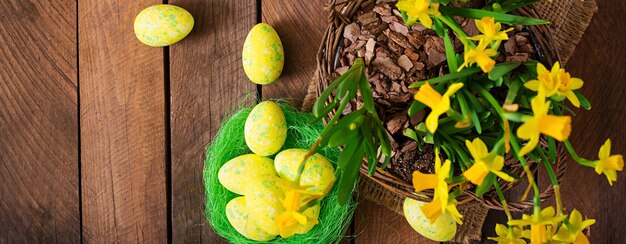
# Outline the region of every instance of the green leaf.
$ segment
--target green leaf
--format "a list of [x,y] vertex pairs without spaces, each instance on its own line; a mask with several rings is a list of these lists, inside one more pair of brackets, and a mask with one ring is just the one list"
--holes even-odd
[[589,110],[591,109],[591,105],[587,98],[579,91],[577,90],[573,90],[574,94],[576,95],[580,102],[581,106],[582,107],[587,110]]
[[316,101],[312,109],[313,113],[314,116],[319,118],[325,116],[328,112],[326,114],[322,113],[322,112],[325,107],[325,103],[332,91],[346,78],[342,76],[337,79],[328,86],[320,95]]
[[320,121],[337,106],[339,102],[339,100],[334,100],[325,107],[321,109],[321,111],[318,110],[318,115],[316,116],[315,114],[309,121],[309,123],[312,124],[316,123]]
[[519,62],[510,62],[506,63],[501,63],[501,65],[495,66],[494,67],[488,74],[488,78],[493,81],[496,81],[502,79],[502,75],[503,76],[508,73],[520,66],[522,64]]
[[347,144],[342,151],[338,160],[337,167],[337,169],[345,169],[349,164],[353,156],[361,146],[362,142],[360,141],[356,141],[353,143]]
[[[454,46],[448,32],[447,28],[444,28],[444,39],[443,37],[446,57],[450,73],[456,73],[458,68],[458,65],[455,51]],[[436,22],[440,23],[442,22],[438,21]]]
[[349,76],[342,82],[339,85],[337,89],[336,97],[343,98],[348,92],[349,91],[355,89],[357,84],[357,78],[360,79],[360,72],[356,71],[352,72],[351,72]]
[[496,179],[496,175],[492,173],[489,173],[485,178],[482,184],[476,188],[476,192],[475,192],[478,197],[480,197],[486,193],[491,187],[492,186],[495,179]]
[[374,100],[369,82],[367,79],[366,75],[362,75],[360,80],[359,83],[359,87],[361,94],[361,96],[364,106],[369,112],[374,113],[376,112]]
[[386,131],[382,125],[378,124],[376,128],[376,134],[378,138],[381,142],[381,151],[385,156],[389,157],[391,154],[391,149],[390,140],[387,135]]
[[445,35],[443,34],[448,31],[444,28],[444,27],[443,23],[439,20],[437,19],[433,19],[433,22],[432,29],[436,31],[437,35],[441,37]]
[[403,132],[403,135],[408,137],[416,141],[420,141],[419,140],[417,133],[414,130],[410,128],[406,128]]
[[363,114],[364,110],[358,110],[349,114],[342,118],[334,125],[327,125],[327,127],[331,127],[326,134],[326,136],[320,141],[319,146],[319,147],[323,147],[327,145],[328,142],[332,136],[335,132],[336,131],[342,128],[347,128],[351,123],[355,123],[360,121],[359,120],[363,119]]
[[480,72],[480,68],[476,67],[471,67],[473,68],[468,68],[456,73],[452,73],[441,76],[431,79],[414,83],[409,86],[409,88],[416,88],[427,82],[431,84],[432,85],[437,84],[441,82],[444,82],[461,78]]
[[362,145],[358,145],[360,146],[352,156],[342,173],[338,185],[338,203],[343,206],[347,202],[351,195],[355,187],[357,178],[362,161],[362,157],[364,149]]
[[440,12],[444,15],[460,16],[470,18],[476,19],[480,19],[484,17],[493,17],[495,21],[500,22],[505,24],[514,25],[518,24],[521,25],[537,25],[548,24],[551,22],[544,20],[538,19],[506,14],[486,10],[467,8],[461,8],[445,6],[440,6]]
[[499,9],[493,9],[499,12],[506,13],[523,7],[529,5],[538,1],[539,0],[508,0],[498,4],[499,5]]
[[556,146],[555,139],[551,137],[547,137],[548,143],[548,144],[549,162],[554,163],[556,162]]
[[366,121],[363,126],[360,127],[360,130],[363,136],[364,137],[359,139],[363,141],[364,150],[368,162],[368,166],[370,177],[374,172],[376,167],[375,167],[378,161],[376,156],[377,151],[374,145],[376,145],[376,141],[373,135],[372,131],[373,127],[372,126],[371,121]]
[[360,133],[356,130],[352,130],[348,127],[346,127],[338,130],[332,134],[328,143],[328,146],[332,147],[336,147],[345,145],[353,141],[359,134]]
[[427,106],[418,101],[413,101],[411,105],[408,110],[408,115],[411,116],[415,115],[418,112],[426,107]]
[[517,80],[512,81],[510,85],[506,96],[505,103],[513,104],[518,93],[519,89],[522,85],[522,83],[521,81],[516,79]]

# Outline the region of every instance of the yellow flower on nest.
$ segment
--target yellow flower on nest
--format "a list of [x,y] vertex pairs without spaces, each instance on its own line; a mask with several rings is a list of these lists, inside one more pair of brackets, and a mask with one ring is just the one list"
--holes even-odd
[[545,96],[550,97],[554,95],[561,97],[566,97],[574,106],[579,107],[580,105],[580,101],[573,91],[581,88],[584,83],[581,79],[572,77],[568,72],[561,68],[559,62],[556,62],[550,71],[547,70],[545,66],[540,63],[537,64],[537,73],[538,75],[537,80],[532,80],[525,83],[524,86],[529,89],[535,91],[539,91],[539,89],[545,89]]
[[517,136],[522,139],[530,141],[519,151],[519,156],[524,156],[533,150],[537,146],[541,134],[544,134],[554,138],[557,140],[562,141],[566,140],[569,136],[571,131],[571,117],[565,116],[550,115],[548,112],[550,106],[550,102],[545,100],[544,90],[540,89],[538,95],[531,100],[531,105],[533,113],[533,116],[519,127],[517,131]]
[[434,133],[438,126],[438,120],[439,116],[447,112],[450,108],[450,96],[456,92],[463,87],[463,83],[455,83],[451,85],[446,92],[442,95],[434,89],[433,90],[432,86],[427,82],[421,86],[416,94],[415,93],[414,99],[422,103],[432,109],[431,113],[427,116],[426,121],[426,126],[430,133]]
[[512,220],[508,221],[508,225],[521,226],[525,226],[530,225],[530,237],[531,243],[546,243],[548,240],[548,231],[547,226],[551,226],[559,223],[564,220],[567,216],[555,216],[555,211],[553,207],[549,207],[539,211],[536,208],[534,214],[530,216],[525,214],[523,215],[521,220]]
[[618,154],[619,155],[611,155],[611,140],[607,139],[605,143],[601,147],[598,154],[599,160],[594,161],[596,173],[601,174],[605,174],[611,186],[617,179],[617,171],[622,171],[624,167],[624,163],[623,156]]
[[442,165],[438,150],[436,148],[435,155],[435,174],[424,174],[418,171],[414,171],[412,180],[416,192],[420,192],[427,189],[434,189],[434,196],[433,201],[421,207],[421,209],[425,216],[429,219],[432,224],[439,216],[447,212],[451,214],[457,223],[462,224],[461,220],[462,216],[456,207],[457,203],[455,199],[449,199],[449,190],[447,182],[445,180],[449,176],[451,168],[451,160],[446,160]]
[[568,220],[569,223],[562,225],[554,237],[554,240],[570,243],[579,244],[588,244],[590,243],[588,239],[581,231],[595,223],[595,219],[588,219],[583,221],[582,215],[578,210],[573,210]]
[[478,21],[476,18],[475,23],[477,28],[482,34],[477,35],[469,38],[469,39],[478,41],[486,43],[490,43],[491,41],[498,40],[508,40],[508,36],[506,32],[509,32],[513,30],[513,27],[503,31],[501,31],[501,23],[495,21],[493,17],[484,17]]
[[322,194],[316,195],[312,195],[312,197],[303,200],[301,194],[307,188],[303,188],[299,189],[294,189],[290,190],[285,193],[285,197],[282,202],[283,206],[286,209],[283,213],[276,217],[275,223],[279,231],[280,236],[283,238],[287,238],[292,236],[297,233],[300,226],[307,225],[307,223],[312,222],[313,224],[317,224],[318,220],[309,218],[303,214],[304,210],[300,211],[302,207],[311,201],[322,196]]
[[475,63],[480,67],[482,71],[486,73],[490,72],[493,68],[495,64],[495,60],[492,58],[498,54],[496,50],[490,49],[492,48],[487,49],[487,42],[481,41],[477,47],[470,47],[465,51],[464,58],[464,63],[459,67],[457,71],[461,71],[464,68]]
[[483,183],[484,179],[489,173],[493,173],[504,180],[513,182],[514,178],[507,174],[501,171],[504,164],[504,159],[501,155],[497,155],[494,153],[489,153],[486,145],[480,138],[476,138],[471,142],[466,139],[466,145],[470,153],[474,159],[474,164],[462,174],[475,185],[480,185]]
[[496,234],[499,236],[495,237],[489,237],[488,239],[495,241],[499,244],[526,244],[526,241],[521,238],[526,238],[530,237],[530,232],[521,228],[517,227],[511,227],[507,228],[506,226],[501,224],[497,224],[495,228]]
[[396,5],[399,10],[405,12],[407,16],[406,25],[410,26],[414,24],[418,19],[422,25],[428,28],[431,28],[433,22],[430,15],[438,15],[439,13],[438,9],[440,4],[431,4],[429,0],[399,0]]

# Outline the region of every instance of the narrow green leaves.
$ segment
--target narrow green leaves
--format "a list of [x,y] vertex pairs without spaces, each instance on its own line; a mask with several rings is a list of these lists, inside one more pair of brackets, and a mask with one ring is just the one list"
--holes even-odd
[[461,8],[445,6],[440,6],[440,12],[445,15],[459,16],[464,17],[478,19],[485,17],[493,17],[495,21],[511,25],[537,25],[548,24],[551,22],[544,20],[538,19],[519,16],[501,13],[486,10],[467,8]]

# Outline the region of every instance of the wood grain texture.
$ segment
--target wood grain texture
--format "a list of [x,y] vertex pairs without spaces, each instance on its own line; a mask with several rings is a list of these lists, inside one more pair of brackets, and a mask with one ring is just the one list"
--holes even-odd
[[204,209],[203,165],[206,147],[219,128],[223,119],[241,106],[255,100],[256,85],[249,81],[244,73],[241,58],[243,43],[248,32],[256,22],[256,0],[221,0],[205,1],[201,0],[189,1],[177,0],[169,3],[185,8],[194,16],[195,26],[190,35],[170,48],[171,98],[171,114],[172,196],[172,239],[174,243],[213,243],[224,242],[211,229],[205,219]]
[[12,0],[2,2],[0,9],[0,80],[0,243],[80,243],[80,230],[78,156],[77,72],[76,61],[76,1],[62,0],[53,2]]
[[280,98],[288,101],[295,106],[301,106],[313,74],[316,68],[316,57],[320,43],[327,25],[326,18],[327,14],[324,10],[324,0],[293,0],[289,1],[277,0],[262,0],[262,13],[263,21],[274,27],[281,39],[284,48],[285,56],[285,63],[283,71],[280,78],[274,83],[270,85],[263,86],[262,94],[264,99]]
[[144,8],[162,2],[157,0],[127,1],[108,1],[86,0],[79,2],[79,22],[80,110],[82,182],[83,236],[85,243],[166,243],[167,237],[165,151],[165,124],[164,57],[163,49],[145,46],[136,39],[133,30],[134,17]]
[[[622,40],[626,39],[626,2],[613,0],[615,1],[598,1],[599,11],[592,21],[566,68],[573,76],[582,78],[585,82],[582,91],[591,102],[593,108],[589,111],[579,110],[577,116],[573,118],[573,132],[571,138],[572,143],[581,156],[591,159],[596,159],[599,148],[607,138],[611,138],[612,142],[611,153],[616,154],[626,154],[626,103],[624,99],[626,95],[626,84],[624,80],[626,76],[626,46]],[[568,210],[578,209],[586,216],[597,220],[596,224],[591,227],[591,243],[623,243],[626,238],[626,212],[623,208],[626,197],[626,172],[618,172],[618,180],[611,188],[604,175],[597,175],[592,168],[587,168],[576,165],[574,161],[570,160],[564,181],[561,185],[564,205]]]
[[425,238],[412,229],[404,217],[393,212],[387,208],[369,201],[360,202],[354,217],[355,227],[354,232],[355,238],[354,242],[359,244],[370,243],[438,243]]

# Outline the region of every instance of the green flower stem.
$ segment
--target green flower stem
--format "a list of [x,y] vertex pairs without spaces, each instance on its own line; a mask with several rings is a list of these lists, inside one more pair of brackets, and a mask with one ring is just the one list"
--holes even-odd
[[589,167],[595,167],[595,163],[594,162],[583,158],[578,156],[575,151],[569,140],[566,140],[563,142],[571,156],[575,161],[581,165]]
[[467,41],[469,40],[467,35],[465,32],[454,20],[447,16],[441,15],[433,15],[431,16],[441,21],[454,31],[453,32],[457,35],[459,39],[463,44],[464,46],[468,47],[476,47],[474,43],[471,41]]
[[328,122],[328,124],[320,134],[320,135],[312,145],[300,164],[302,169],[297,172],[302,172],[304,164],[302,162],[306,162],[306,160],[316,152],[319,144],[327,135],[327,134],[337,121],[339,118],[341,113],[345,108],[350,101],[345,98],[349,97],[347,92],[342,99],[338,109],[336,110],[339,114],[335,114],[332,119]]
[[494,182],[494,186],[496,190],[498,196],[503,206],[503,208],[507,217],[507,219],[508,221],[513,220],[512,214],[508,208],[508,205],[501,188],[498,181],[496,179]]
[[511,138],[510,142],[516,157],[520,162],[522,164],[523,168],[527,175],[529,182],[529,184],[532,185],[532,189],[533,187],[535,201],[539,201],[538,198],[539,200],[540,191],[537,184],[535,183],[533,174],[532,173],[529,168],[528,164],[523,156],[519,156],[519,153],[520,147],[518,143],[517,138],[511,132]]

